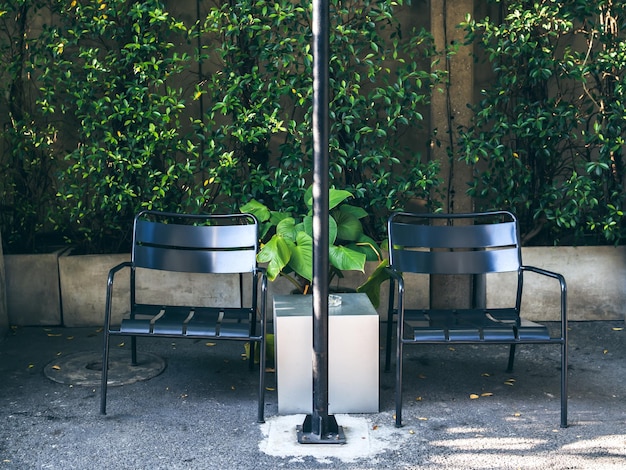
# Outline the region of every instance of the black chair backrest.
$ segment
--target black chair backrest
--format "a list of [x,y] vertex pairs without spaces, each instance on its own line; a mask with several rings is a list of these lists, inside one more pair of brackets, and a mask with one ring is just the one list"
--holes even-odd
[[132,260],[134,266],[141,268],[198,273],[235,273],[254,272],[257,266],[256,259],[258,244],[258,223],[254,216],[247,214],[209,215],[178,214],[153,211],[143,211],[136,215],[134,222]]
[[485,213],[463,214],[434,214],[400,213],[393,214],[388,221],[390,266],[401,272],[431,274],[475,274],[517,271],[521,265],[521,253],[517,220],[512,213],[503,211]]

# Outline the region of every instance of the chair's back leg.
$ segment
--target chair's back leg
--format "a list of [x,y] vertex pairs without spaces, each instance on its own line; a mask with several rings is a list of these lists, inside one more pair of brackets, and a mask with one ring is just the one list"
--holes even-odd
[[511,344],[510,347],[509,355],[508,364],[506,371],[507,372],[509,373],[513,371],[514,361],[515,356],[516,346],[515,344]]
[[137,339],[134,335],[131,338],[131,363],[134,367],[138,365],[137,354]]

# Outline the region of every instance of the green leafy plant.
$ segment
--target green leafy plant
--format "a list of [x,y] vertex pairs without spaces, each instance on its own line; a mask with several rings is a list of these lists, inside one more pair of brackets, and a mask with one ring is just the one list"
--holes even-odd
[[0,2],[0,107],[3,116],[0,127],[0,225],[3,234],[4,251],[11,253],[30,253],[52,248],[41,243],[42,233],[52,233],[53,225],[49,223],[49,217],[55,207],[56,175],[62,155],[59,151],[57,124],[43,113],[37,102],[40,95],[37,87],[35,61],[39,53],[48,46],[33,31],[40,15],[55,11],[53,2],[42,0]]
[[470,41],[475,42],[478,59],[486,62],[493,70],[493,78],[482,91],[482,99],[474,108],[474,119],[471,126],[461,130],[462,158],[475,169],[474,180],[469,182],[469,192],[479,209],[500,208],[512,209],[519,215],[526,244],[584,244],[619,243],[625,236],[624,158],[626,118],[626,41],[621,20],[626,16],[626,3],[613,1],[571,2],[509,0],[500,4],[502,19],[496,22],[491,18],[476,20],[469,17],[463,25]]
[[[313,278],[312,192],[310,187],[303,198],[308,211],[304,214],[293,214],[289,212],[272,211],[263,204],[254,200],[242,206],[239,210],[255,215],[262,225],[261,234],[262,246],[258,255],[258,262],[267,263],[268,279],[272,281],[281,275],[292,282],[297,290],[302,293],[307,293]],[[352,195],[349,191],[330,188],[329,194],[329,247],[330,281],[337,276],[342,276],[342,272],[346,270],[364,271],[366,261],[380,260],[381,253],[374,240],[364,234],[361,220],[368,215],[363,209],[344,203]]]
[[[279,212],[304,211],[301,194],[311,181],[311,104],[312,100],[311,3],[304,0],[278,0],[270,5],[264,0],[243,0],[235,3],[225,2],[211,8],[197,33],[204,43],[202,61],[216,65],[219,73],[208,74],[197,87],[196,96],[207,109],[202,121],[195,122],[199,133],[206,137],[204,159],[216,166],[227,155],[230,171],[217,174],[204,189],[208,200],[217,196],[257,200]],[[411,141],[423,121],[423,114],[428,107],[432,90],[442,78],[439,74],[429,71],[435,52],[431,35],[423,29],[403,27],[399,19],[405,8],[403,2],[362,0],[330,0],[332,22],[329,39],[332,58],[329,63],[330,91],[330,176],[332,185],[350,190],[354,197],[353,204],[364,209],[370,217],[362,219],[365,232],[375,239],[383,239],[387,215],[416,197],[431,202],[432,191],[439,183],[437,176],[438,165],[423,158]]]
[[[51,228],[82,252],[119,252],[127,249],[132,215],[142,208],[215,212],[233,211],[253,198],[275,211],[305,213],[302,195],[311,181],[311,125],[312,73],[310,2],[248,0],[207,4],[201,15],[185,24],[174,16],[174,2],[155,0],[70,1],[27,0],[0,3],[0,20],[5,21],[5,34],[0,36],[2,77],[0,104],[10,110],[12,120],[0,130],[4,142],[1,164],[4,178],[0,185],[3,201],[1,220],[6,242],[30,250],[36,243],[34,235]],[[365,210],[369,217],[360,219],[365,233],[375,239],[383,239],[387,214],[415,198],[432,202],[432,189],[438,185],[437,163],[422,158],[428,138],[421,125],[431,92],[442,77],[429,71],[435,53],[429,32],[406,26],[398,18],[411,9],[400,1],[332,0],[331,55],[330,68],[331,90],[330,177],[333,185],[349,190],[355,196],[352,204]],[[34,28],[20,21],[48,19]]]
[[186,27],[169,15],[159,0],[132,2],[112,0],[106,2],[69,2],[55,24],[46,28],[42,36],[47,42],[47,54],[39,55],[38,66],[42,93],[38,103],[46,115],[75,126],[73,131],[65,130],[64,143],[67,147],[65,170],[60,175],[58,200],[69,220],[64,229],[73,243],[87,253],[126,250],[133,215],[142,208],[195,210],[193,195],[197,162],[196,146],[180,134],[180,119],[185,107],[181,90],[172,85],[189,61],[189,57],[174,50],[174,42],[186,37]]

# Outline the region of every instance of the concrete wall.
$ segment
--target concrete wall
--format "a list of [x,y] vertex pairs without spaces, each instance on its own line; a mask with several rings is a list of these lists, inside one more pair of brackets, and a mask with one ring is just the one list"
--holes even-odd
[[[5,256],[7,285],[8,312],[5,316],[11,324],[20,326],[39,325],[102,326],[105,304],[107,270],[121,262],[129,259],[129,255],[57,256],[58,269],[49,267],[47,255],[29,255],[25,256]],[[626,309],[626,247],[535,247],[523,249],[524,263],[559,272],[565,276],[568,286],[568,306],[569,318],[574,321],[603,320],[623,320]],[[173,279],[167,279],[162,272],[151,272],[140,285],[142,294],[153,301],[166,303],[173,298],[178,302],[192,304],[207,302],[236,305],[239,301],[238,278],[233,276],[215,276],[215,282],[208,286],[197,277],[181,274]],[[559,287],[557,281],[530,274],[525,279],[524,317],[534,320],[553,321],[559,319]],[[515,274],[488,276],[486,294],[487,306],[505,306],[514,301]],[[114,321],[118,321],[126,313],[128,304],[128,269],[116,276],[114,310]],[[407,291],[411,295],[408,307],[426,307],[430,286],[427,278],[407,279]],[[378,263],[368,263],[365,273],[347,272],[345,277],[332,284],[334,288],[354,288],[363,283]],[[293,287],[287,280],[280,279],[269,284],[268,313],[271,319],[272,295],[290,293]],[[388,284],[381,286],[381,303],[378,311],[382,320],[386,319],[386,308],[388,300]],[[2,325],[2,306],[0,293],[0,325]],[[44,279],[42,274],[48,274],[51,279]]]
[[[602,247],[532,247],[523,249],[523,261],[525,265],[532,265],[563,274],[567,282],[568,298],[568,318],[574,321],[603,320],[624,320],[626,311],[626,247],[600,246]],[[524,281],[525,297],[521,306],[527,319],[548,321],[560,319],[559,302],[559,289],[557,281],[539,275],[527,274]],[[487,306],[502,306],[514,296],[513,289],[515,274],[507,274],[497,279],[487,281]]]
[[58,259],[62,251],[46,254],[5,255],[8,318],[11,325],[22,326],[39,325],[43,326],[62,325],[61,302],[59,284]]

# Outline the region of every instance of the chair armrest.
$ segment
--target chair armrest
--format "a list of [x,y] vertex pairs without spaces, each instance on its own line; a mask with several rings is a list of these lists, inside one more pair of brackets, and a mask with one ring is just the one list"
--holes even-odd
[[402,282],[403,282],[403,278],[402,273],[398,271],[392,267],[386,267],[385,270],[388,274],[391,279],[395,281]]
[[111,308],[112,304],[112,298],[113,286],[115,274],[125,268],[130,268],[133,262],[127,261],[119,264],[110,269],[108,274],[107,281],[106,297],[105,310],[105,329],[108,330],[110,325]]
[[520,267],[521,271],[526,271],[557,279],[560,285],[561,295],[561,319],[563,323],[567,323],[567,287],[565,279],[562,274],[540,268],[533,266],[525,266]]
[[267,288],[268,284],[267,271],[265,267],[257,266],[256,270],[256,274],[260,276],[261,292],[261,304],[260,308],[263,324],[266,320],[267,298]]
[[124,268],[132,266],[132,262],[128,261],[119,264],[110,269],[108,274],[107,283],[108,285],[112,285],[114,278],[115,274]]
[[389,277],[390,284],[388,314],[391,318],[391,313],[394,308],[394,282],[398,284],[397,291],[398,289],[398,301],[397,310],[399,317],[403,316],[404,312],[404,279],[402,273],[398,271],[392,267],[386,267],[385,271]]

